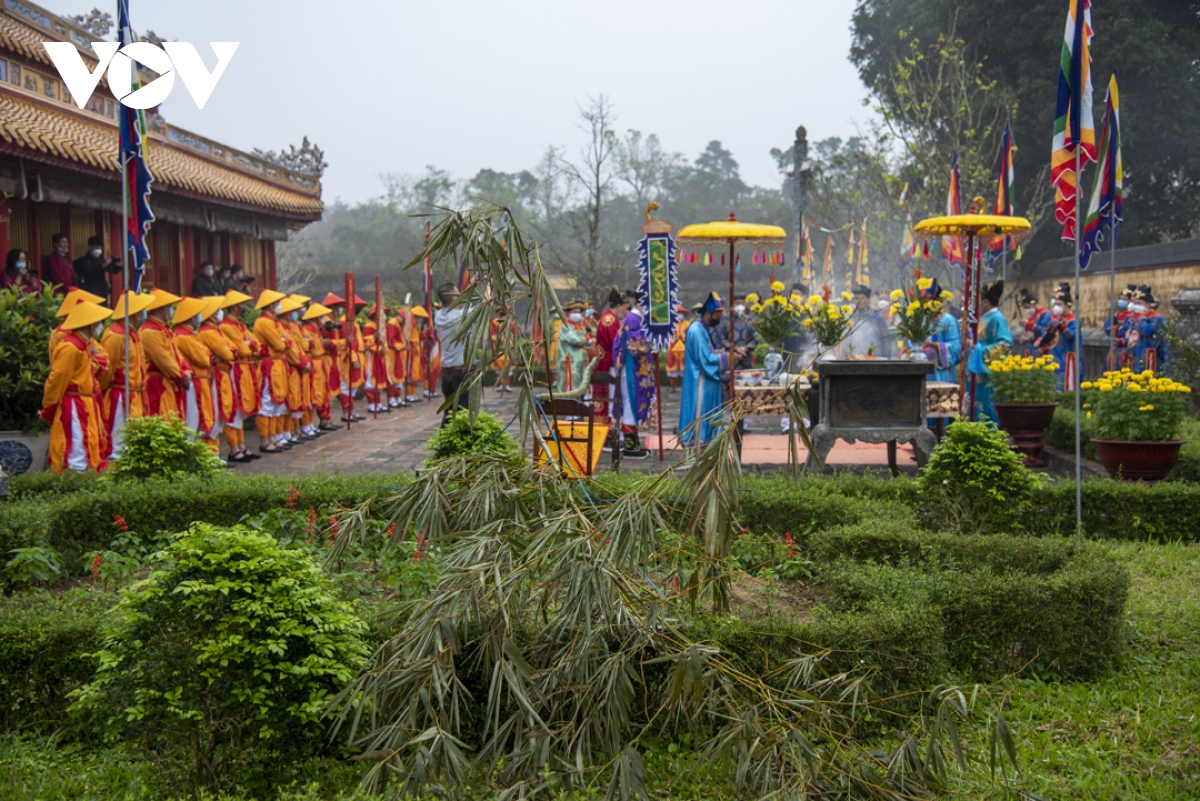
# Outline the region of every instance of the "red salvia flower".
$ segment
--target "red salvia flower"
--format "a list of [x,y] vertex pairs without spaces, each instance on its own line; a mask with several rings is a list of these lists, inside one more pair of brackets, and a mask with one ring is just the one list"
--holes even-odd
[[112,525],[120,531],[124,532],[128,531],[128,525],[123,517],[119,515],[115,515],[114,520]]
[[92,560],[90,571],[94,580],[99,581],[101,577],[101,572],[103,553],[102,551],[96,553]]
[[295,487],[288,489],[286,505],[289,510],[296,510],[298,507],[298,503],[301,497],[301,494]]

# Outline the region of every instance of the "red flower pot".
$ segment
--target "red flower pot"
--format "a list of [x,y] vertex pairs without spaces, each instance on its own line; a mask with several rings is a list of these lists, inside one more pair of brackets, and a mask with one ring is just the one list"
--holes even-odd
[[1183,441],[1146,442],[1132,441],[1114,441],[1091,439],[1097,450],[1098,459],[1113,479],[1129,482],[1143,481],[1147,483],[1156,483],[1164,479],[1176,464]]
[[1025,455],[1024,466],[1029,467],[1041,467],[1046,465],[1040,455],[1046,430],[1052,422],[1055,409],[1059,403],[1010,403],[994,402],[993,404],[1000,428],[1010,435],[1017,450]]

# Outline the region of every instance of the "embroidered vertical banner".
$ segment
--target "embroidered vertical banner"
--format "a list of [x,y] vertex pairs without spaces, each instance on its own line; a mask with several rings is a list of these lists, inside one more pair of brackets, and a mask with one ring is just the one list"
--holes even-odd
[[678,298],[679,286],[677,272],[677,246],[671,234],[672,225],[660,220],[653,220],[643,227],[644,236],[639,243],[639,291],[647,312],[645,332],[647,339],[655,351],[668,350],[676,327],[682,316],[678,311],[679,302]]

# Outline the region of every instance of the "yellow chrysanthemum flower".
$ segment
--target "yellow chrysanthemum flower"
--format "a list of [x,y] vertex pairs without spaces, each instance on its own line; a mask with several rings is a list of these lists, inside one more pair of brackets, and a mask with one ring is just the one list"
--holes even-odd
[[1091,381],[1086,381],[1081,383],[1080,387],[1085,390],[1092,389],[1094,385]]
[[941,299],[945,301],[950,301],[953,297],[953,293],[947,290],[941,291]]
[[1086,412],[1086,419],[1092,419],[1092,413],[1093,412],[1090,411]]
[[853,296],[851,292],[842,291],[841,295],[843,299],[849,301],[853,300]]
[[785,286],[781,281],[775,281],[771,283],[770,287],[773,292],[780,293],[784,290]]
[[898,300],[903,298],[904,294],[903,290],[899,289],[891,290],[890,297],[891,300]]
[[923,291],[929,289],[932,285],[932,279],[926,278],[920,278],[917,282],[917,286],[919,290]]
[[921,308],[921,304],[917,301],[912,301],[908,306],[906,312],[907,316],[912,316],[915,312]]
[[840,308],[844,314],[849,315],[853,313],[853,307],[849,305],[844,305]]
[[809,297],[808,302],[810,305],[814,305],[822,303],[823,299],[819,295],[815,295],[815,294]]

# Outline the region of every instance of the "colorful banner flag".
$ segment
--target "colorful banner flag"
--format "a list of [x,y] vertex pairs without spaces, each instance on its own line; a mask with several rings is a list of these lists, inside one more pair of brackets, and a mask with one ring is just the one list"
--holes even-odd
[[1061,239],[1074,241],[1076,235],[1077,177],[1075,173],[1075,156],[1078,151],[1081,166],[1096,159],[1094,122],[1092,108],[1093,87],[1090,71],[1090,41],[1092,34],[1090,8],[1090,0],[1069,0],[1069,9],[1060,61],[1051,167],[1051,180],[1056,192],[1055,217],[1064,227]]
[[[1012,199],[1012,192],[1014,181],[1013,158],[1013,147],[1010,122],[1006,122],[1002,138],[1000,170],[997,193],[994,209],[994,214],[1002,216],[1013,216],[1014,210]],[[991,237],[989,243],[989,250],[994,254],[998,254],[1011,247],[1011,237],[1006,235]]]
[[822,284],[827,288],[831,288],[833,270],[832,247],[832,234],[828,234],[827,236],[822,268]]
[[[146,238],[154,218],[148,203],[153,179],[148,167],[148,153],[144,112],[118,103],[119,129],[119,161],[122,171],[123,191],[127,222],[126,241],[121,258],[127,258],[132,251],[130,289],[139,293],[146,263],[150,257]],[[129,0],[117,0],[119,44],[123,47],[135,41],[129,18]],[[132,93],[140,89],[140,80],[136,64],[132,64]]]
[[671,234],[669,225],[659,220],[654,220],[643,228],[644,235],[638,244],[639,293],[645,304],[646,313],[643,323],[643,330],[652,350],[657,351],[668,350],[675,333],[676,326],[683,316],[679,311],[679,283],[677,271],[676,244]]
[[1123,169],[1120,138],[1118,76],[1115,68],[1109,84],[1106,99],[1106,109],[1101,128],[1100,157],[1097,166],[1097,175],[1091,195],[1081,241],[1080,254],[1080,268],[1087,269],[1092,255],[1100,250],[1105,228],[1109,228],[1111,232],[1109,248],[1115,249],[1119,224],[1122,219],[1123,208]]
[[865,216],[861,228],[856,275],[856,282],[861,285],[870,287],[870,279],[868,255],[867,219]]
[[855,263],[854,221],[852,221],[849,234],[849,242],[847,256],[847,263],[845,277],[845,291],[851,291],[853,287],[853,282]]
[[[947,199],[946,214],[952,216],[961,214],[961,200],[960,175],[957,151],[953,151],[950,181]],[[956,264],[964,268],[966,263],[962,244],[961,235],[946,235],[941,237],[942,258],[949,264]]]

